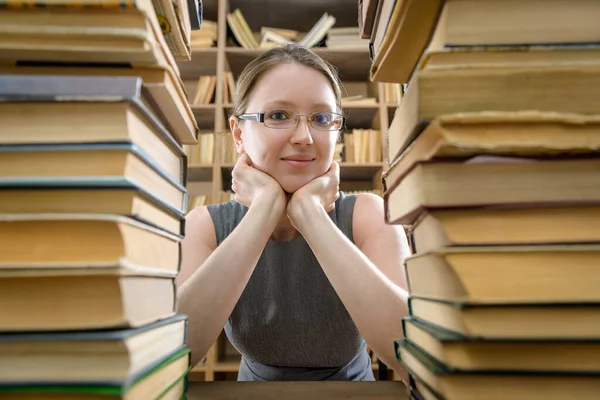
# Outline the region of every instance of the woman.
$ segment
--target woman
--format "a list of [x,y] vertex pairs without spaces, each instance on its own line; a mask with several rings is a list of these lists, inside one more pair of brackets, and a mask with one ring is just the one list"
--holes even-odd
[[402,226],[385,225],[382,198],[370,194],[348,195],[339,192],[339,166],[332,159],[342,120],[340,83],[334,70],[310,50],[296,45],[268,50],[248,65],[239,78],[230,124],[236,148],[241,155],[232,173],[235,201],[193,209],[187,216],[182,268],[179,278],[179,311],[189,316],[189,343],[194,364],[201,360],[224,327],[229,339],[243,356],[237,380],[374,380],[366,348],[365,342],[386,365],[401,371],[395,357],[393,340],[402,337],[401,318],[408,315],[403,260],[410,252]]

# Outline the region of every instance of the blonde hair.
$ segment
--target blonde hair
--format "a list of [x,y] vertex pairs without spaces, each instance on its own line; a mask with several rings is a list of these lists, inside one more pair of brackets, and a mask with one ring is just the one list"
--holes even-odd
[[342,95],[341,84],[336,70],[327,62],[312,51],[305,47],[297,44],[289,44],[282,47],[277,47],[269,50],[250,62],[244,69],[239,77],[237,82],[235,95],[230,115],[236,116],[244,113],[252,95],[255,86],[258,81],[265,73],[281,64],[299,64],[313,69],[323,74],[329,82],[335,94],[337,107],[341,112],[341,99]]

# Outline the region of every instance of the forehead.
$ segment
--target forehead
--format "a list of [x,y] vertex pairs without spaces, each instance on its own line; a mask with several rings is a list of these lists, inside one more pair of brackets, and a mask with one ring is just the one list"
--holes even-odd
[[312,68],[303,65],[293,64],[281,64],[264,74],[257,83],[249,103],[249,107],[263,107],[264,105],[281,103],[290,106],[294,106],[299,109],[306,109],[321,105],[329,106],[331,109],[335,109],[336,103],[336,97],[329,81],[322,73]]

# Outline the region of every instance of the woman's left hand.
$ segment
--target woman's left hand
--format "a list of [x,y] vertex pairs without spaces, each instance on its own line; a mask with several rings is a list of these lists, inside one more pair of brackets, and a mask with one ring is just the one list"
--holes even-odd
[[294,226],[298,229],[297,221],[301,218],[305,218],[312,207],[322,207],[327,213],[335,208],[335,203],[339,196],[340,170],[338,162],[333,162],[327,172],[309,182],[295,192],[293,194],[287,205],[287,213],[288,217]]

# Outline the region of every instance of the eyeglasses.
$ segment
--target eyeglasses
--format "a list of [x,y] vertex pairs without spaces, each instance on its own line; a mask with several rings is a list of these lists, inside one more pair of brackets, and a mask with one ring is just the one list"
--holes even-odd
[[262,123],[267,127],[275,129],[293,129],[298,125],[300,116],[306,116],[308,121],[309,126],[316,130],[337,131],[342,129],[344,122],[344,115],[331,112],[316,112],[308,115],[296,113],[296,111],[283,109],[277,109],[275,110],[267,110],[263,113],[247,113],[236,116],[241,120],[252,120]]

